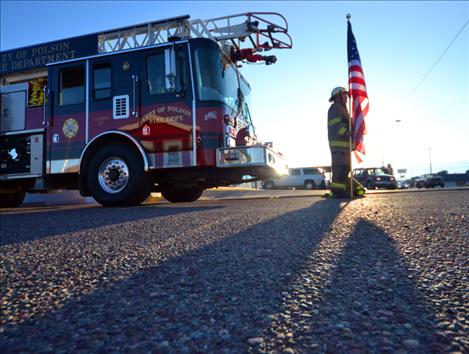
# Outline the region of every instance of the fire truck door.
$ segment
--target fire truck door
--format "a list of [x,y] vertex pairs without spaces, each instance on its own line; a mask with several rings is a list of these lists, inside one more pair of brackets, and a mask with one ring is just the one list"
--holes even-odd
[[[141,93],[142,109],[140,121],[142,140],[150,142],[146,144],[147,148],[153,152],[175,155],[179,152],[192,150],[192,93],[190,82],[189,58],[186,45],[174,45],[166,47],[153,49],[141,53]],[[182,159],[179,165],[183,164]]]
[[119,55],[112,57],[112,83],[113,119],[119,121],[125,126],[137,122],[141,112],[140,101],[140,96],[141,78],[139,74],[140,66],[139,60],[140,54],[138,53],[130,53]]
[[124,130],[131,134],[135,134],[133,130],[138,128],[138,124],[140,113],[140,86],[138,53],[128,53],[104,57],[98,57],[90,60],[89,67],[89,87],[88,142],[98,135],[111,130]]
[[87,136],[86,129],[87,124],[86,117],[86,81],[87,63],[83,61],[82,61],[53,66],[49,68],[49,112],[46,124],[48,145],[46,171],[53,174],[78,172],[78,167],[79,159],[85,145]]

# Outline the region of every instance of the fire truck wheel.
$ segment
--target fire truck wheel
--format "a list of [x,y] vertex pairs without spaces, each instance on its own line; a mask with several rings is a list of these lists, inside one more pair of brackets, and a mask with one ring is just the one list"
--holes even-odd
[[186,202],[192,202],[197,200],[202,195],[203,191],[203,187],[187,187],[183,188],[171,187],[162,187],[161,192],[162,196],[167,200],[173,203]]
[[112,144],[114,145],[104,146],[94,155],[90,161],[87,178],[88,187],[94,199],[104,206],[126,206],[137,205],[144,201],[151,192],[153,185],[152,180],[150,175],[144,171],[142,161],[133,149],[126,145],[120,144]]

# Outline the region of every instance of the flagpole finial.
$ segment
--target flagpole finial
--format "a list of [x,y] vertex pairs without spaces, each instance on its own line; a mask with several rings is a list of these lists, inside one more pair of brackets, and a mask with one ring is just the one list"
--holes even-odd
[[349,22],[351,18],[351,14],[349,12],[346,16],[346,17]]

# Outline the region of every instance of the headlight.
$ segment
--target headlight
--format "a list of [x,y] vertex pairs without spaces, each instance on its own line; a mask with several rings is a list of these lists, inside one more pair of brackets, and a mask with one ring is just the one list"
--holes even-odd
[[376,177],[376,181],[381,181],[381,178],[380,177]]

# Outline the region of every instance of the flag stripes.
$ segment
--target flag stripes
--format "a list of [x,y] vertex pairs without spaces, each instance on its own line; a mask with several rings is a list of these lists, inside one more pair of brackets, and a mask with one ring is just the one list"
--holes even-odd
[[357,152],[365,155],[364,137],[366,130],[365,118],[369,110],[369,103],[365,79],[359,53],[354,35],[352,29],[350,21],[348,21],[347,44],[349,71],[349,90],[351,95],[352,105],[352,110],[351,114],[352,118],[353,140],[353,144],[352,148],[355,152],[358,159],[361,163],[361,159]]

